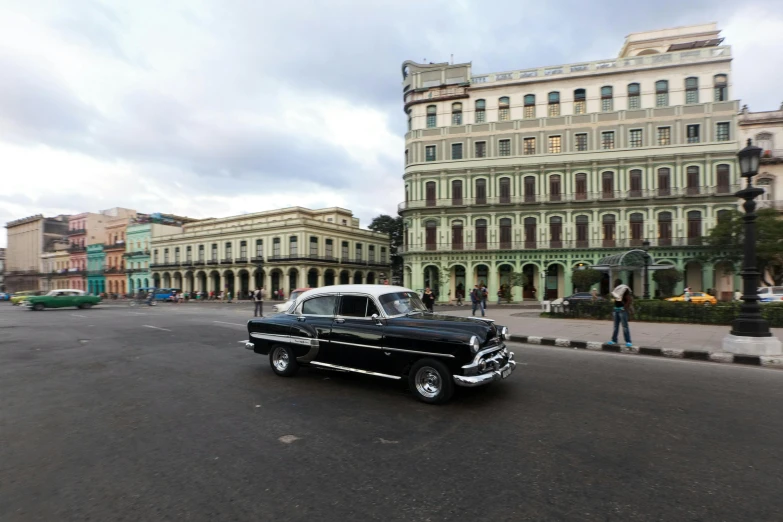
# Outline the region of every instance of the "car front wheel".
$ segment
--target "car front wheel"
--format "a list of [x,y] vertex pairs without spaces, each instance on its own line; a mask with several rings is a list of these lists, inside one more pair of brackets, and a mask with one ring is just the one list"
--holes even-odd
[[412,366],[409,375],[409,385],[413,393],[417,399],[423,402],[433,404],[441,404],[447,402],[453,394],[454,390],[454,386],[451,372],[443,363],[434,359],[421,359]]
[[270,353],[270,364],[273,370],[277,375],[286,377],[293,376],[297,371],[299,367],[294,354],[290,347],[282,345],[276,345]]

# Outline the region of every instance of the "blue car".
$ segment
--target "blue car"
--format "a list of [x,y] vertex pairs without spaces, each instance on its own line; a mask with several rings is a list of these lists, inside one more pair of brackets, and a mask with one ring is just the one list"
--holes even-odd
[[0,293],[0,301],[9,301],[11,297],[11,295],[10,293],[6,293],[2,292],[4,293]]

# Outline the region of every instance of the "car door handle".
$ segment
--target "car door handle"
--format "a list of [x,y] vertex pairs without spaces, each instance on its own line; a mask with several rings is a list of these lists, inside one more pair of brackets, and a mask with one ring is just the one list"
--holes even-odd
[[344,319],[340,318],[336,318],[335,321],[335,323],[344,323],[345,321]]

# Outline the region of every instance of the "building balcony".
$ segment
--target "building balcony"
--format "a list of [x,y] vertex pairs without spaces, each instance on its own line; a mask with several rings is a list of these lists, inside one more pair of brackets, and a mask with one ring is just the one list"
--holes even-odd
[[126,249],[126,245],[124,241],[120,241],[112,244],[104,244],[104,251],[109,251],[124,250]]
[[73,236],[86,234],[86,229],[84,228],[80,228],[76,229],[69,229],[67,235],[69,236]]
[[478,207],[575,203],[599,203],[604,202],[611,203],[621,201],[636,201],[667,198],[717,197],[721,196],[734,197],[734,193],[740,189],[740,184],[709,187],[702,187],[641,189],[624,191],[613,190],[609,191],[565,193],[533,194],[528,194],[509,196],[497,196],[478,198],[474,197],[426,199],[422,200],[410,200],[398,204],[398,211],[417,209],[458,207]]
[[119,267],[107,267],[102,271],[106,274],[118,274],[123,273],[123,269]]
[[104,270],[102,269],[98,269],[96,270],[89,270],[87,271],[87,275],[91,277],[103,276],[104,274]]
[[220,260],[220,264],[233,264],[234,262],[233,258],[224,258]]
[[124,254],[122,254],[126,257],[145,256],[149,256],[151,252],[147,249],[148,250],[143,250],[129,251]]
[[193,262],[193,266],[203,266],[207,263],[203,260],[198,260]]
[[770,149],[762,151],[761,164],[772,164],[779,163],[783,162],[783,149]]
[[783,200],[756,200],[757,206],[758,209],[767,208],[771,208],[779,211],[783,211]]
[[73,276],[79,276],[79,277],[83,276],[87,274],[87,270],[71,270],[69,269],[66,275],[70,277]]
[[243,256],[235,258],[234,262],[237,264],[245,264],[248,262],[248,258],[246,256]]
[[605,249],[609,248],[626,249],[642,248],[645,241],[649,243],[649,247],[676,247],[703,246],[703,237],[650,238],[599,238],[579,240],[571,240],[553,239],[541,241],[478,242],[446,243],[426,243],[403,246],[398,249],[398,253],[403,254],[437,252],[473,252],[502,251],[547,250],[562,250]]
[[250,261],[251,263],[260,264],[264,263],[264,257],[262,256],[254,256],[256,257],[252,257]]
[[71,253],[79,253],[86,252],[86,247],[79,245],[73,245],[68,248],[68,252]]
[[168,262],[164,262],[162,263],[152,263],[150,266],[151,269],[162,269],[179,268],[180,264],[178,263]]

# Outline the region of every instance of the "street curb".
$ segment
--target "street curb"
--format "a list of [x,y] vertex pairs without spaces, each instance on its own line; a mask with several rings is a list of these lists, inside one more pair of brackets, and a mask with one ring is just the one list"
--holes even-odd
[[590,351],[602,351],[635,355],[674,358],[699,361],[757,366],[783,370],[783,356],[763,356],[734,354],[722,352],[714,352],[645,346],[633,346],[629,348],[619,344],[611,344],[594,341],[586,341],[536,336],[518,335],[512,334],[508,340],[512,342],[578,349],[584,349]]

